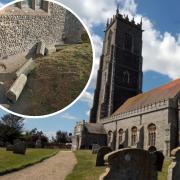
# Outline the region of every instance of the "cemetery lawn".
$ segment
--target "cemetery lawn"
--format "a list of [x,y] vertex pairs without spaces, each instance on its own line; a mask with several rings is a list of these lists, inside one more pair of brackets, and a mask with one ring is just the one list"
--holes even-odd
[[0,175],[1,175],[14,171],[19,170],[28,166],[42,161],[54,155],[58,152],[58,150],[50,149],[27,149],[26,154],[24,155],[15,154],[11,151],[6,151],[6,149],[4,148],[0,148]]
[[21,114],[32,115],[43,115],[55,112],[63,108],[69,104],[78,97],[84,88],[90,76],[92,66],[93,58],[92,49],[90,43],[83,43],[81,44],[64,45],[61,49],[56,52],[44,57],[39,57],[35,59],[36,65],[36,69],[32,71],[28,78],[27,83],[20,97],[16,103],[11,105],[10,109]]
[[105,168],[106,167],[96,167],[95,165],[96,159],[96,155],[92,154],[93,153],[89,150],[81,150],[74,152],[77,159],[77,163],[74,167],[71,173],[67,176],[65,180],[99,180],[99,175],[104,172]]
[[[75,152],[75,155],[77,159],[77,163],[71,173],[67,176],[65,180],[80,180],[78,179],[85,180],[99,180],[99,176],[106,171],[105,170],[106,167],[96,167],[95,165],[96,159],[96,155],[92,154],[93,153],[89,150],[80,150]],[[167,179],[168,166],[169,166],[171,162],[169,159],[165,159],[163,166],[162,172],[158,172],[158,180],[163,180]]]

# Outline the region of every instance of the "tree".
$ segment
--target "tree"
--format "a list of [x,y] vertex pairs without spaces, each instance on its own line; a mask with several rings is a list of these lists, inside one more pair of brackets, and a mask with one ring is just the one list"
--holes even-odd
[[58,143],[66,143],[70,142],[70,138],[67,132],[64,132],[60,130],[56,132],[56,137],[51,139]]
[[0,138],[4,143],[8,142],[13,143],[14,140],[20,138],[23,130],[23,125],[24,127],[23,121],[24,119],[20,117],[10,114],[6,114],[8,115],[5,115],[1,118],[0,123]]

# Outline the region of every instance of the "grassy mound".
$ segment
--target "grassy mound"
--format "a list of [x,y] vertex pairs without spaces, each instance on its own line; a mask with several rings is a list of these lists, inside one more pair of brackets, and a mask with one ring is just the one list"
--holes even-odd
[[81,93],[85,86],[89,78],[92,66],[92,51],[90,43],[81,43],[83,44],[67,45],[61,50],[48,56],[37,58],[35,61],[38,67],[32,72],[28,78],[28,82],[19,99],[15,104],[11,106],[10,110],[20,113],[28,115],[42,115],[52,113],[57,111],[63,108],[72,102]]
[[28,166],[35,164],[35,163],[43,161],[43,160],[48,158],[54,155],[58,152],[58,150],[50,149],[28,149],[25,155],[14,154],[10,151],[6,151],[4,148],[0,148],[0,175],[6,174],[6,173],[14,171],[19,170]]

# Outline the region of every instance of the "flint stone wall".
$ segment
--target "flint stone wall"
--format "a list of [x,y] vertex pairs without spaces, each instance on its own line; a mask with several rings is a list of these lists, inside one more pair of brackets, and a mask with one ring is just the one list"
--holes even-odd
[[[79,32],[79,23],[76,29],[77,22],[76,24],[76,17],[62,7],[53,3],[49,3],[49,13],[45,12],[45,11],[40,13],[35,11],[30,14],[28,12],[27,16],[22,9],[22,13],[18,9],[18,15],[16,11],[13,13],[5,13],[0,15],[0,59],[9,56],[14,55],[21,52],[30,51],[31,53],[35,51],[37,42],[42,40],[48,45],[57,45],[63,43],[62,36],[65,32],[64,31],[66,26],[66,30],[72,38],[71,33],[79,34],[68,29],[75,29]],[[76,43],[75,39],[72,39],[73,42]],[[65,24],[70,24],[68,26]],[[82,25],[81,26],[82,29]]]

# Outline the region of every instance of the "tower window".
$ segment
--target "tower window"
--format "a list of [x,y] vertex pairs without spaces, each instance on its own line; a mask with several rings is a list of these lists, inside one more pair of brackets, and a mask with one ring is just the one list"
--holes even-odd
[[155,146],[156,138],[156,128],[155,124],[150,124],[148,127],[148,145],[151,146]]
[[119,145],[122,143],[123,139],[123,129],[120,129],[119,132]]
[[125,34],[125,39],[124,44],[124,48],[129,51],[132,51],[132,43],[133,45],[132,40],[132,36],[130,34],[126,33]]
[[133,127],[131,130],[131,144],[132,146],[136,145],[137,139],[137,127]]

